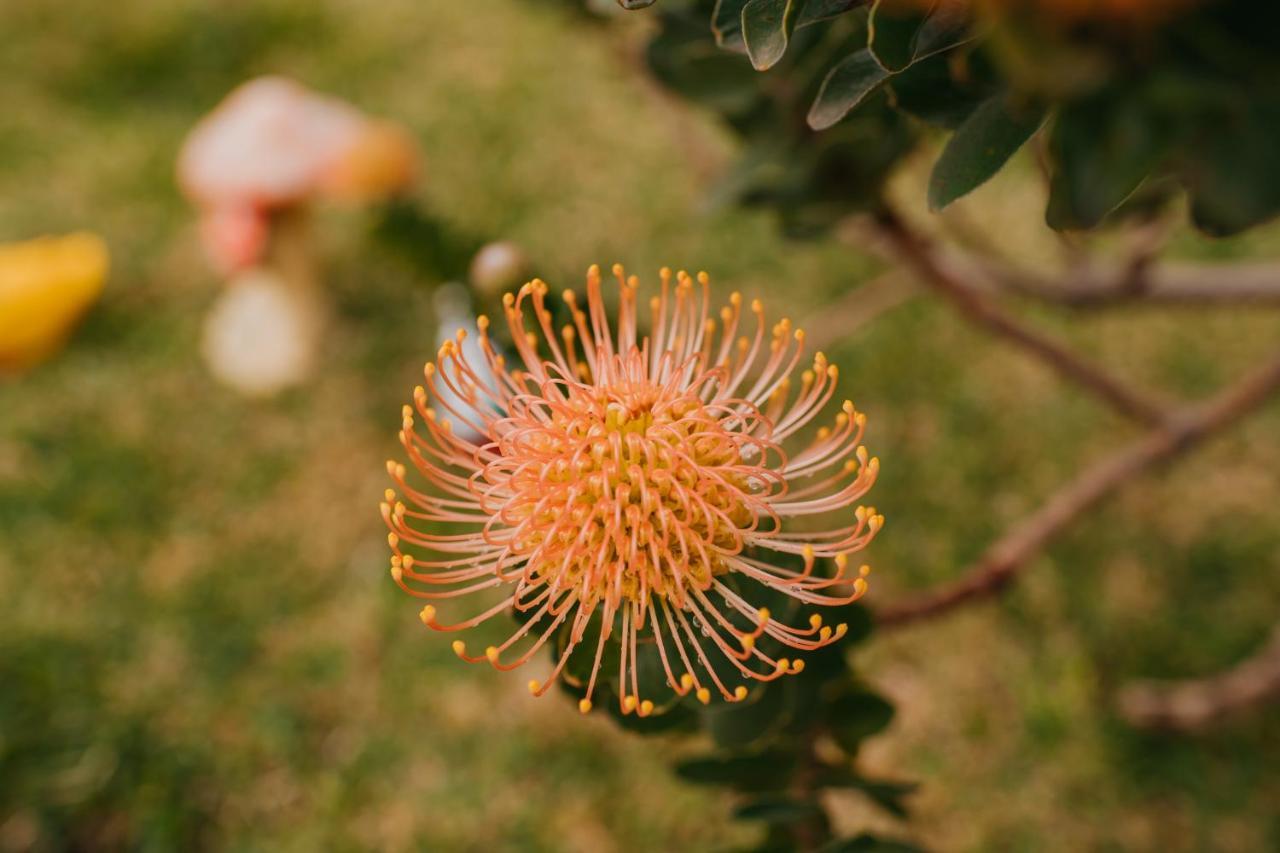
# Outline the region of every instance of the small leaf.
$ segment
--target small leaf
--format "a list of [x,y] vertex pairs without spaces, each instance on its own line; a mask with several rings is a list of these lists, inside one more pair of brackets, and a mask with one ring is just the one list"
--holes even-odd
[[1226,236],[1238,233],[1280,214],[1280,159],[1277,155],[1276,141],[1280,136],[1280,100],[1258,99],[1236,114],[1227,116],[1202,135],[1202,144],[1186,154],[1188,162],[1185,167],[1191,200],[1191,218],[1196,227],[1212,236]]
[[979,106],[955,131],[934,167],[929,181],[928,202],[932,210],[942,208],[976,188],[993,176],[1039,127],[1044,120],[1044,110],[1038,107],[1012,108],[1006,95],[993,96]]
[[971,27],[971,18],[967,4],[948,0],[941,0],[916,32],[912,40],[912,62],[916,62],[960,45],[976,37]]
[[843,766],[822,765],[815,774],[813,781],[815,785],[825,788],[842,788],[859,791],[874,803],[899,818],[907,816],[907,809],[903,799],[916,791],[918,786],[914,783],[885,780],[868,779]]
[[703,714],[704,723],[715,743],[725,748],[739,748],[749,745],[772,731],[783,722],[783,715],[786,708],[786,683],[770,683],[758,687],[741,703],[725,704],[719,707],[707,709]]
[[785,53],[794,25],[797,0],[750,0],[742,9],[741,23],[742,37],[753,67],[759,71],[767,70],[777,63]]
[[856,753],[861,741],[879,732],[889,725],[894,715],[894,707],[875,693],[854,688],[845,692],[833,700],[828,707],[828,723],[833,737],[849,753]]
[[745,54],[747,48],[742,35],[742,13],[749,0],[717,0],[712,15],[711,28],[717,44],[721,48]]
[[864,5],[868,0],[807,0],[797,17],[796,29],[798,29],[837,17],[857,7]]
[[682,778],[693,783],[727,785],[744,792],[778,790],[788,784],[795,758],[792,754],[779,750],[751,754],[716,756],[687,760],[676,765],[675,772]]
[[[1162,124],[1148,114],[1142,97],[1137,93],[1122,93],[1077,102],[1062,109],[1055,120],[1050,139],[1050,152],[1053,164],[1046,221],[1055,230],[1093,228],[1129,197],[1158,164],[1165,154],[1169,136]],[[1237,156],[1232,144],[1228,160]]]
[[971,17],[966,4],[942,0],[936,3],[931,11],[922,16],[916,4],[905,4],[900,0],[877,0],[869,17],[868,46],[879,63],[887,70],[893,72],[901,71],[917,61],[950,49],[972,39]]
[[822,130],[835,125],[877,88],[891,75],[874,59],[869,50],[864,49],[853,54],[834,66],[824,80],[807,116],[808,125],[815,130]]
[[953,131],[992,93],[985,84],[971,79],[960,82],[953,78],[948,57],[936,55],[913,63],[910,67],[895,75],[890,82],[892,103],[895,108],[929,124]]
[[734,818],[742,820],[757,820],[772,824],[788,824],[811,819],[823,813],[818,803],[784,795],[772,795],[755,798],[734,809]]
[[924,20],[916,7],[904,7],[903,2],[889,2],[878,0],[872,7],[868,21],[868,47],[877,63],[887,71],[897,71],[909,66],[913,59],[913,40]]

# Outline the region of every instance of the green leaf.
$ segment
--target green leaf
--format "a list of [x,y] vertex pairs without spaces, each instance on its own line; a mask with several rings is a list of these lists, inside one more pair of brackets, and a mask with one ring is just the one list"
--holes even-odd
[[761,685],[751,692],[745,700],[739,703],[728,703],[705,710],[702,715],[706,727],[716,745],[728,748],[739,748],[749,745],[775,730],[783,721],[786,703],[787,684],[775,682]]
[[748,55],[754,68],[758,71],[767,70],[777,63],[785,53],[791,34],[794,29],[797,0],[750,0],[742,9],[741,31]]
[[1280,137],[1280,103],[1250,103],[1247,112],[1227,117],[1203,135],[1201,144],[1186,155],[1190,161],[1186,167],[1191,199],[1191,217],[1195,226],[1211,236],[1226,236],[1236,234],[1276,216],[1280,211],[1280,154],[1277,150],[1277,141]]
[[1035,132],[1044,120],[1044,108],[1025,105],[1011,105],[1008,95],[1000,94],[985,101],[960,125],[951,137],[934,167],[929,181],[928,202],[931,209],[940,209],[968,193],[992,177]]
[[950,0],[941,0],[927,17],[912,39],[911,56],[913,63],[966,43],[976,37],[971,25],[972,21],[967,4]]
[[759,78],[752,68],[739,57],[716,48],[706,36],[703,23],[683,25],[677,21],[670,24],[648,44],[647,57],[650,67],[657,78],[680,95],[729,116],[749,114],[760,101]]
[[919,788],[915,783],[886,780],[868,779],[843,766],[821,765],[812,779],[817,786],[825,788],[843,788],[858,791],[880,807],[898,817],[906,817],[908,812],[903,800]]
[[718,46],[724,49],[744,53],[747,49],[742,34],[742,13],[749,0],[717,0],[712,15],[711,28]]
[[795,756],[787,751],[775,750],[751,754],[703,757],[684,761],[675,766],[676,774],[687,781],[699,784],[711,784],[731,786],[740,791],[755,792],[777,790],[786,786],[794,766]]
[[796,29],[798,29],[837,17],[853,9],[864,5],[868,0],[807,0],[797,17]]
[[953,131],[968,118],[992,93],[988,85],[968,79],[962,84],[953,78],[948,57],[934,56],[914,63],[905,70],[894,75],[889,83],[891,104],[897,109],[929,124]]
[[1145,110],[1144,99],[1135,95],[1108,95],[1067,105],[1058,113],[1050,137],[1050,153],[1053,164],[1046,221],[1055,230],[1093,228],[1129,197],[1160,162],[1166,152],[1169,136],[1166,128]]
[[832,735],[847,752],[854,755],[864,739],[881,731],[888,726],[894,715],[894,707],[875,693],[851,687],[833,700],[827,707],[829,727]]
[[943,0],[938,1],[927,14],[921,15],[916,3],[905,4],[899,0],[877,0],[869,17],[868,46],[877,62],[888,71],[895,72],[903,70],[915,62],[957,46],[973,38],[969,11],[966,4]]
[[864,49],[849,56],[833,67],[824,80],[807,116],[808,125],[815,130],[821,130],[831,127],[837,123],[889,78],[889,73],[874,59],[869,50]]
[[811,819],[822,814],[822,807],[815,802],[784,795],[770,795],[753,799],[734,809],[734,818],[742,820],[757,820],[773,824],[788,824]]
[[905,6],[900,2],[889,2],[878,0],[873,4],[868,21],[868,47],[877,63],[887,71],[898,71],[910,65],[913,60],[912,42],[924,19],[915,6]]

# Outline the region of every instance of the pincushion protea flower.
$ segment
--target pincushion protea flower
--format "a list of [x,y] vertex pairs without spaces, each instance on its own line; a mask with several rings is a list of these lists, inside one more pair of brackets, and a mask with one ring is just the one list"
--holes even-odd
[[[715,318],[709,315],[709,277],[661,271],[661,291],[650,300],[651,327],[642,338],[637,327],[638,280],[615,265],[621,300],[616,331],[608,323],[598,267],[588,270],[586,306],[569,290],[562,295],[570,322],[555,330],[546,284],[536,279],[504,298],[504,313],[522,366],[510,369],[489,338],[487,317],[476,322],[486,365],[470,364],[460,345],[466,334],[445,343],[403,412],[402,445],[430,490],[410,486],[404,464],[387,463],[398,490],[388,489],[381,511],[390,531],[391,574],[402,590],[430,602],[500,589],[497,602],[457,624],[441,624],[434,603],[422,607],[421,620],[433,630],[459,632],[513,609],[525,620],[504,642],[472,657],[461,639],[452,644],[459,657],[507,671],[523,664],[562,629],[566,631],[549,679],[529,682],[531,693],[541,696],[562,673],[596,613],[600,619],[580,710],[590,710],[608,641],[618,631],[618,693],[622,712],[653,713],[654,699],[638,695],[638,643],[655,645],[670,689],[708,703],[714,690],[730,702],[746,698],[748,681],[768,681],[803,670],[803,660],[768,655],[762,647],[809,651],[837,641],[847,630],[813,613],[801,628],[787,624],[749,602],[739,590],[746,585],[781,592],[803,605],[842,605],[865,593],[867,566],[850,573],[847,560],[878,532],[884,519],[871,508],[852,507],[875,481],[879,465],[860,444],[866,420],[849,402],[793,456],[780,445],[812,423],[833,397],[838,371],[819,352],[797,381],[792,377],[803,356],[804,334],[784,318],[769,333],[759,300],[746,312],[737,292]],[[840,511],[843,518],[817,533],[784,530],[784,520]],[[444,413],[483,438],[473,442],[454,429]],[[814,570],[824,557],[835,562],[831,577]],[[437,532],[440,523],[458,525],[467,532]]]

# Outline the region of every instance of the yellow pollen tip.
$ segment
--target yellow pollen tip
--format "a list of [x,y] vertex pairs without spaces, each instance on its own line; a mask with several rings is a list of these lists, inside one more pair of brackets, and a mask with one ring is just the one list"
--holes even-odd
[[592,703],[589,699],[583,698],[578,702],[578,708],[581,714],[588,714],[592,708]]
[[775,665],[778,672],[782,672],[784,673],[788,671],[790,667],[790,661],[785,658],[780,658]]
[[741,637],[741,645],[745,651],[750,651],[755,648],[756,638],[754,635],[748,634]]
[[537,680],[530,680],[527,685],[530,694],[537,694],[541,687],[541,683]]
[[736,307],[740,306],[742,301],[742,297],[740,293],[736,291],[731,293],[729,298],[730,304]]
[[698,701],[705,705],[710,704],[710,692],[708,688],[702,687],[697,690],[696,695]]
[[687,690],[693,685],[694,679],[692,675],[686,672],[680,677],[680,684],[682,689]]
[[611,269],[612,273],[616,276],[621,276],[624,274],[624,270],[623,266],[619,263],[613,264]]
[[756,313],[763,313],[763,303],[758,299],[753,299],[751,306],[752,311]]
[[633,695],[628,695],[623,700],[622,705],[624,713],[631,713],[637,708],[639,699]]
[[397,534],[393,533],[388,533],[387,539],[389,546],[393,548],[397,547],[399,542],[399,538]]
[[760,608],[757,614],[759,623],[763,624],[769,621],[771,614],[768,608]]
[[746,698],[748,691],[746,687],[742,685],[740,685],[735,688],[734,695],[736,701],[741,701]]
[[833,380],[837,379],[839,374],[839,370],[837,365],[829,365],[827,368],[827,377]]
[[803,558],[807,561],[814,559],[814,550],[812,546],[806,545],[802,550]]
[[705,285],[709,284],[710,279],[709,274],[705,271],[699,271],[696,275],[697,280],[700,284]]
[[476,324],[479,330],[483,332],[487,330],[490,324],[489,318],[485,315],[479,315],[476,319]]
[[848,627],[846,623],[839,623],[836,627],[835,635],[837,639],[841,638],[847,633]]
[[650,700],[645,700],[640,703],[639,710],[639,715],[642,717],[647,717],[654,711],[654,703]]
[[660,277],[664,278],[668,278],[671,274],[671,268],[664,266],[660,268],[659,273]]
[[497,663],[499,656],[499,651],[497,647],[493,646],[486,647],[485,654],[486,658],[492,663]]
[[792,663],[791,670],[794,673],[799,673],[803,671],[805,666],[805,663],[803,659],[797,659]]
[[804,329],[795,329],[794,337],[797,342],[803,342],[806,335]]
[[855,413],[855,408],[853,403],[849,400],[845,400],[842,404],[842,409],[844,412],[852,417]]
[[819,633],[820,640],[825,642],[832,637],[832,630],[830,626],[823,626]]
[[394,503],[396,499],[396,494],[394,490],[389,488],[384,491],[384,497],[387,503]]
[[425,605],[420,612],[419,616],[421,620],[425,625],[429,625],[433,622],[435,614],[435,608],[431,605]]
[[390,573],[393,579],[398,583],[402,582],[403,571],[400,565],[392,565],[390,569]]
[[466,648],[465,642],[461,640],[455,640],[451,645],[452,649],[457,656],[461,657],[465,654]]
[[809,623],[812,628],[817,629],[821,627],[823,621],[821,615],[815,613],[809,618]]

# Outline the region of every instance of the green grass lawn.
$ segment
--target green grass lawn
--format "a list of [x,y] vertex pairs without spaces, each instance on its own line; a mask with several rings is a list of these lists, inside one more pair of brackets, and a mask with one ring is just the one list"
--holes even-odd
[[[85,228],[102,232],[114,251],[107,294],[61,357],[0,391],[0,849],[136,848],[516,850],[705,850],[750,843],[752,828],[729,824],[727,801],[671,779],[666,767],[688,744],[634,738],[556,698],[529,699],[525,678],[462,665],[387,578],[384,533],[377,509],[403,403],[436,344],[429,289],[466,257],[445,251],[430,269],[388,240],[374,213],[323,210],[317,223],[334,317],[318,381],[271,402],[247,402],[212,382],[197,354],[201,321],[221,287],[202,259],[191,214],[173,186],[173,160],[185,130],[235,84],[258,73],[283,72],[410,125],[427,155],[426,178],[414,203],[458,245],[499,236],[521,241],[552,286],[577,285],[588,263],[620,261],[651,276],[660,264],[708,269],[719,282],[765,300],[774,316],[807,317],[881,268],[871,257],[838,242],[786,243],[767,214],[703,209],[708,174],[731,153],[725,134],[665,98],[633,65],[642,17],[604,27],[553,3],[422,0],[202,3],[191,0],[7,0],[0,8],[0,240]],[[866,749],[868,767],[921,782],[912,823],[895,829],[940,850],[1268,850],[1280,845],[1280,717],[1272,710],[1196,740],[1135,735],[1111,715],[1111,692],[1128,678],[1206,674],[1242,658],[1267,635],[1280,598],[1280,407],[1275,405],[1170,472],[1139,484],[1055,543],[1005,601],[874,641],[862,661],[870,680],[900,703],[896,723]],[[998,533],[1085,464],[1135,433],[1124,423],[922,296],[831,345],[844,389],[871,418],[869,443],[884,464],[873,501],[890,519],[874,548],[871,603],[953,576]],[[1174,394],[1206,394],[1280,341],[1280,315],[1173,311],[1070,317],[1030,314],[1124,374]],[[1044,252],[1029,166],[1018,165],[964,204],[968,217],[1017,252]],[[1280,235],[1275,227],[1227,244],[1178,235],[1175,250],[1190,256],[1274,255]],[[841,826],[888,825],[860,800],[836,802]],[[919,176],[905,175],[902,190],[918,195]]]

